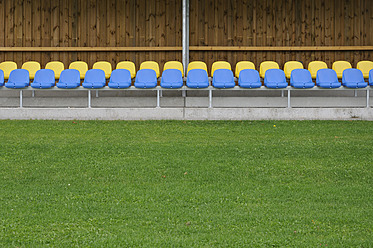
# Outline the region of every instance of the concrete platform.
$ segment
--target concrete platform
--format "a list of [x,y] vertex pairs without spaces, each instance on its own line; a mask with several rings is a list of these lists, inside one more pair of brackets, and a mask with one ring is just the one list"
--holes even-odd
[[38,119],[61,120],[318,120],[366,120],[373,121],[373,108],[90,108],[92,109],[84,108],[0,108],[0,119]]

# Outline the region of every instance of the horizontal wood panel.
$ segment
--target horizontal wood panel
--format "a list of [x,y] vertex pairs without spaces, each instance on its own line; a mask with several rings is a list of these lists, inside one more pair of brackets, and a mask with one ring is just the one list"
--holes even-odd
[[[148,51],[152,52],[167,51],[182,51],[182,47],[0,47],[0,52],[130,52],[128,51],[137,52],[144,52]],[[373,51],[373,46],[344,46],[322,47],[256,47],[225,46],[191,46],[189,51]]]

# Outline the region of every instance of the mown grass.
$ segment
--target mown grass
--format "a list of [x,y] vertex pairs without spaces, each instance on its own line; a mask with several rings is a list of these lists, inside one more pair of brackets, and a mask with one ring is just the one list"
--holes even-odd
[[373,122],[354,121],[348,122],[325,121],[135,121],[0,121],[0,247],[38,247],[42,246],[63,247],[373,247]]

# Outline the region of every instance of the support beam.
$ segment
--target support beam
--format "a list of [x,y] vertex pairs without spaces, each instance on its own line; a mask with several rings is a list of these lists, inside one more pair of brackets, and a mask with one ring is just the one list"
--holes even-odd
[[182,5],[182,31],[182,58],[184,70],[184,75],[186,75],[187,69],[187,67],[189,63],[189,0],[183,0]]
[[24,91],[20,90],[20,104],[19,108],[23,108],[23,92]]

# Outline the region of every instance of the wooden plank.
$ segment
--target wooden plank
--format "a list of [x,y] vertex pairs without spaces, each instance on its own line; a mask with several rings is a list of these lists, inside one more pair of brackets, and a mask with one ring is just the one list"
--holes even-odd
[[[353,24],[353,35],[352,39],[351,44],[352,45],[356,46],[361,45],[360,42],[361,35],[360,32],[360,19],[363,19],[363,13],[361,4],[360,0],[356,0],[354,4],[352,5],[354,5],[353,20],[352,18]],[[353,54],[352,58],[353,58],[351,62],[352,66],[356,66],[356,65],[359,60],[360,55],[359,51],[354,51]]]
[[[265,5],[265,1],[257,1],[256,4],[256,17],[255,19],[257,20],[256,25],[256,40],[254,40],[254,46],[255,44],[258,46],[265,46],[264,42],[264,33],[263,31],[265,26],[263,24],[265,18],[264,17]],[[263,52],[259,51],[261,52],[257,52],[256,60],[254,60],[254,62],[257,66],[258,64],[258,69],[261,62],[264,61],[263,56]]]
[[[145,17],[146,9],[146,2],[144,1],[136,1],[136,45],[142,47],[146,46],[145,38],[146,32],[145,33],[146,27],[146,22],[145,24],[146,15]],[[145,57],[144,56],[140,56],[140,54],[136,53],[136,59],[138,69],[141,63],[149,58],[149,56]]]
[[[87,19],[88,25],[88,46],[91,47],[97,47],[98,43],[97,32],[97,9],[96,11],[97,5],[96,0],[89,0],[88,13]],[[89,52],[88,57],[89,58],[87,62],[92,65],[97,59],[97,55],[94,53],[90,53]]]
[[[0,47],[4,47],[5,45],[5,0],[0,0]],[[5,53],[0,53],[0,61],[4,61],[5,59]]]
[[[168,46],[176,46],[176,18],[179,14],[180,13],[176,13],[176,8],[175,1],[167,1],[165,6],[165,10],[167,14],[165,16],[165,35],[164,33],[165,39],[165,45]],[[193,30],[198,30],[197,17],[198,19],[198,10],[195,5],[192,5],[190,14],[192,14],[195,16],[190,18],[190,24],[193,24],[193,29],[191,26],[190,29]],[[194,31],[193,36],[191,32],[190,36],[190,43],[193,45],[198,45],[198,32]],[[170,52],[169,51],[167,60],[176,60],[176,52]]]
[[[67,1],[61,0],[59,2],[60,6],[60,10],[59,8],[60,13],[59,18],[60,16],[59,24],[60,22],[60,33],[59,38],[61,48],[65,47],[69,47],[69,22],[68,13],[69,15],[68,9],[68,5]],[[60,59],[65,65],[67,69],[69,65],[72,61],[70,61],[69,56],[67,53],[63,53],[61,54],[60,55]]]
[[[282,46],[240,46],[190,46],[190,50],[195,51],[267,51],[273,52],[282,51],[300,52],[305,51],[342,51],[342,52],[359,50],[357,51],[373,51],[373,46],[325,46],[321,47],[305,46],[290,47]],[[124,52],[151,52],[178,51],[182,51],[182,47],[0,47],[0,52],[12,52],[10,51],[18,52],[75,52],[73,51],[82,52],[111,52],[115,51]]]
[[[6,1],[5,8],[5,21],[6,19],[5,26],[5,46],[8,47],[13,47],[15,46],[14,39],[14,1],[12,0],[8,0],[10,1]],[[14,61],[14,52],[10,52],[5,55],[5,60]],[[21,65],[16,62],[20,68]]]
[[[14,13],[15,14],[14,21],[14,29],[15,27],[14,33],[14,37],[15,43],[14,41],[15,46],[20,47],[18,46],[23,46],[23,0],[16,0],[15,4],[15,8]],[[22,53],[20,52],[18,53],[16,53],[15,60],[17,64],[21,64],[24,62],[22,57]]]
[[[116,23],[115,32],[116,30],[115,45],[116,47],[125,46],[126,36],[126,30],[127,22],[126,13],[126,8],[125,1],[120,0],[116,0]],[[113,64],[113,69],[115,68],[116,64],[120,62],[121,60],[121,53],[117,52],[116,51],[115,58],[115,64],[114,66]]]
[[[107,20],[106,16],[107,10],[107,6],[106,1],[102,1],[98,0],[97,3],[97,7],[96,12],[97,14],[96,18],[97,32],[97,45],[103,47],[105,47],[107,43],[107,35],[106,31],[107,25]],[[101,52],[97,52],[96,60],[94,61],[90,61],[89,65],[90,67],[91,68],[95,62],[99,61],[103,61],[107,60],[106,54]]]
[[[51,46],[54,47],[58,47],[60,44],[60,28],[59,19],[60,9],[59,2],[57,1],[51,1],[51,35],[52,33],[51,42]],[[59,61],[59,54],[58,52],[55,52],[51,53],[51,61]]]
[[[166,9],[166,5],[165,1],[160,0],[158,1],[157,2],[156,11],[158,14],[156,22],[157,22],[157,26],[159,25],[158,33],[156,30],[157,39],[157,42],[159,42],[155,45],[162,47],[162,46],[166,46],[166,13],[167,13]],[[169,57],[169,53],[161,52],[163,53],[155,53],[159,55],[158,60],[157,60],[160,66],[162,72],[165,62],[171,60],[175,60],[175,58],[173,57]],[[173,11],[171,8],[170,12],[174,12],[174,8]]]
[[[77,47],[78,43],[79,36],[78,33],[78,8],[78,0],[69,0],[70,5],[69,10],[69,23],[71,31],[71,33],[69,32],[71,39],[71,43],[70,43],[72,47]],[[72,60],[78,60],[78,54],[74,53],[73,52],[71,59]]]
[[[324,24],[325,32],[325,44],[326,46],[330,46],[334,45],[334,35],[333,37],[332,32],[334,25],[334,11],[332,11],[332,5],[334,10],[334,1],[326,1],[325,4],[325,8],[324,12],[325,16],[325,26]],[[334,53],[327,53],[325,56],[325,62],[330,65],[331,61],[334,61]]]
[[[49,1],[41,1],[41,22],[42,20],[41,29],[42,27],[41,34],[41,38],[42,40],[41,44],[44,48],[51,45],[51,2]],[[51,56],[50,52],[43,52],[41,57],[41,61],[38,62],[40,62],[42,67],[44,67],[46,63],[50,61],[51,57]]]
[[[322,13],[321,15],[322,9],[321,4],[321,0],[315,0],[315,10],[314,19],[315,21],[314,26],[315,24],[314,33],[314,44],[312,45],[318,46],[322,46],[322,41],[323,37],[322,32],[323,29],[322,24]],[[321,54],[321,52],[315,52],[315,60],[323,60]]]
[[[84,47],[88,46],[88,32],[89,28],[88,21],[88,0],[81,0],[80,3],[80,12],[79,10],[80,15],[78,17],[78,27],[77,25],[79,35],[78,44],[79,47]],[[81,54],[80,52],[78,58],[83,61],[88,61],[88,53],[86,52],[82,52]]]
[[[116,1],[114,0],[108,0],[107,3],[107,20],[106,31],[107,33],[106,38],[107,36],[106,46],[111,47],[115,47],[116,43],[116,14],[117,10],[116,5]],[[116,63],[116,52],[115,53],[114,51],[107,54],[107,59],[103,59],[111,63],[112,67],[115,67]]]

